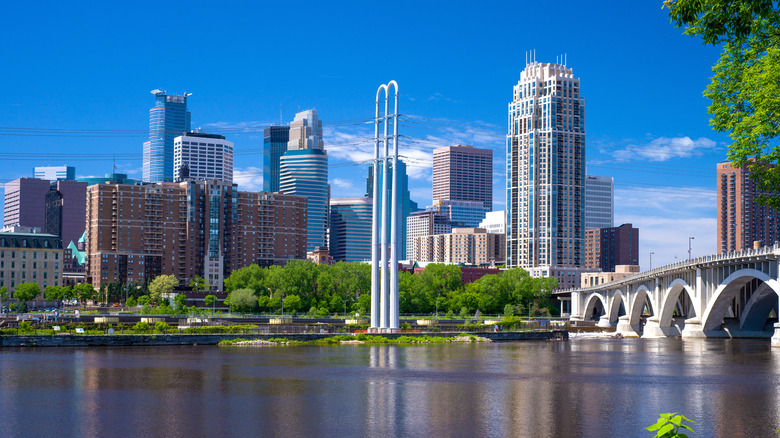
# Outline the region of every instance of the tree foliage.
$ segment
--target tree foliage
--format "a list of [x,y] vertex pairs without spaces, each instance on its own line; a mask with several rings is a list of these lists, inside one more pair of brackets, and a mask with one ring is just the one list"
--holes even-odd
[[258,302],[257,297],[252,289],[245,288],[233,290],[228,296],[225,301],[233,311],[241,312],[252,311],[257,307]]
[[205,291],[209,290],[209,286],[206,280],[201,276],[196,276],[189,280],[189,286],[195,291]]
[[703,94],[713,101],[709,108],[712,117],[711,124],[717,131],[728,133],[733,143],[729,147],[728,158],[735,167],[746,166],[759,189],[765,193],[758,200],[776,209],[780,209],[780,152],[780,3],[770,0],[666,0],[663,5],[668,8],[671,21],[679,27],[684,27],[686,36],[700,37],[706,45],[723,45],[723,51],[719,60],[713,68],[714,76]]
[[97,293],[92,284],[88,283],[83,284],[75,285],[73,288],[74,295],[79,302],[83,305],[85,305],[87,300],[96,299]]
[[29,301],[34,300],[41,292],[40,288],[38,284],[34,282],[26,282],[20,284],[15,287],[14,296],[19,302],[22,308],[26,310],[26,302]]
[[150,299],[156,303],[161,303],[163,294],[171,293],[179,283],[176,277],[172,275],[159,275],[152,280],[149,285]]

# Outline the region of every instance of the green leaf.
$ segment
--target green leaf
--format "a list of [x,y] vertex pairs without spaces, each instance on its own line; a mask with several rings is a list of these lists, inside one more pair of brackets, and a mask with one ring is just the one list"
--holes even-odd
[[684,424],[681,424],[680,427],[684,428],[691,431],[691,432],[695,432],[692,428]]
[[677,437],[680,438],[688,438],[688,436],[687,435],[683,433],[681,433],[677,434]]
[[696,423],[697,422],[686,417],[682,416],[682,419],[688,422],[692,423]]
[[662,426],[667,423],[667,421],[661,418],[659,418],[656,423],[646,428],[646,430],[650,431],[654,431],[659,429]]
[[682,416],[678,415],[673,417],[668,421],[678,426],[680,426],[682,422]]
[[656,435],[657,436],[659,437],[664,435],[674,430],[674,425],[667,423],[659,429]]

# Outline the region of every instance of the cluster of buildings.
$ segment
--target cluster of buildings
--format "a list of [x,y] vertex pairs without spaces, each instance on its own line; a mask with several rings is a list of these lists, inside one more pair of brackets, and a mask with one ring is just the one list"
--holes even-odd
[[[328,180],[328,155],[317,110],[300,111],[289,125],[272,125],[264,129],[263,191],[241,191],[233,181],[234,144],[223,136],[192,129],[187,93],[176,95],[153,89],[155,100],[149,116],[149,140],[143,143],[143,179],[138,181],[114,172],[102,178],[76,178],[75,168],[67,166],[34,167],[32,177],[23,177],[5,184],[4,229],[0,235],[0,285],[11,289],[23,281],[36,281],[42,286],[90,282],[97,287],[109,283],[144,283],[161,274],[174,274],[183,284],[197,275],[206,278],[213,291],[221,291],[223,279],[234,270],[254,263],[264,266],[307,258],[321,262],[370,260],[373,172],[382,185],[384,166],[368,166],[363,197],[332,198]],[[432,262],[457,264],[483,269],[500,265],[525,268],[535,277],[556,277],[561,288],[600,284],[639,271],[639,231],[630,224],[614,225],[614,179],[586,174],[584,101],[579,80],[566,65],[534,62],[527,63],[508,106],[509,125],[506,140],[506,211],[493,211],[493,150],[466,145],[445,146],[433,150],[432,205],[422,209],[410,198],[406,163],[398,160],[397,169],[388,166],[388,182],[397,170],[400,235],[396,255],[412,269]],[[745,170],[718,163],[718,252],[774,243],[780,232],[779,213],[754,202],[759,192]]]

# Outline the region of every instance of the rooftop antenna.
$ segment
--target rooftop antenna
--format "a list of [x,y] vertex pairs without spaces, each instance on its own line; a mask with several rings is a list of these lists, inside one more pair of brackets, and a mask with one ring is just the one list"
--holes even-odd
[[525,54],[525,66],[527,67],[529,63],[528,62],[528,51],[526,51]]
[[565,52],[564,57],[564,66],[566,66],[567,62],[567,55]]
[[533,62],[536,63],[535,48],[533,51]]

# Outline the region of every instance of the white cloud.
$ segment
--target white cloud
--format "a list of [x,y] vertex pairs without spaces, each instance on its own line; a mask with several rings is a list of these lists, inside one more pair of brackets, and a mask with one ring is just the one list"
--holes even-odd
[[261,191],[263,186],[262,169],[252,166],[244,168],[234,168],[233,177],[234,183],[238,184],[240,190],[245,191]]
[[[717,143],[710,139],[703,137],[694,140],[687,136],[685,137],[662,137],[656,138],[645,144],[633,144],[614,152],[613,157],[616,161],[646,160],[660,162],[667,161],[674,158],[682,158],[698,156],[717,147]],[[606,152],[603,148],[601,152]]]
[[353,186],[353,182],[345,179],[338,178],[335,178],[330,181],[331,186],[332,185],[342,189],[351,189]]

